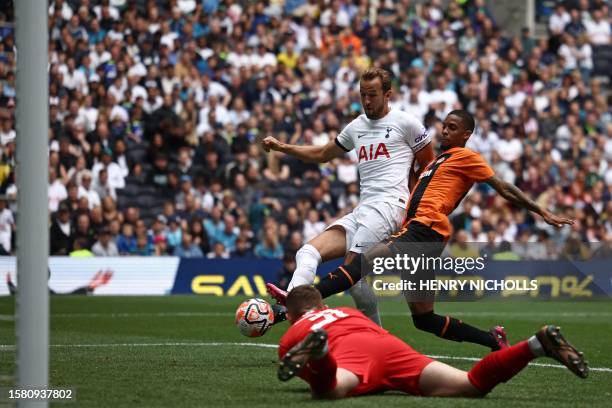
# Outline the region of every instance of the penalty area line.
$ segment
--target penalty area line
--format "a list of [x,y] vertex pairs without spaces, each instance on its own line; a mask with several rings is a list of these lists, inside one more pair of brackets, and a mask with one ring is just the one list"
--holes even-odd
[[[57,348],[91,348],[134,347],[223,347],[227,346],[236,347],[253,347],[273,349],[279,348],[276,344],[262,343],[238,342],[166,342],[164,343],[109,343],[87,344],[51,344],[50,347]],[[473,362],[482,360],[481,358],[475,357],[435,355],[428,355],[428,357],[439,360],[450,360],[469,361]],[[540,363],[535,362],[528,364],[531,366],[562,369],[567,369],[563,365]],[[612,373],[612,368],[604,367],[589,367],[589,371]],[[15,351],[15,345],[0,345],[0,352],[5,351]]]

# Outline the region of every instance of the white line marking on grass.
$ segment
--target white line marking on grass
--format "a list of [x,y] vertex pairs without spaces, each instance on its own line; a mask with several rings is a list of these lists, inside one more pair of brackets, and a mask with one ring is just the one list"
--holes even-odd
[[[429,355],[427,356],[434,359],[447,360],[453,360],[472,361],[474,362],[479,361],[483,358],[471,357],[452,356],[434,355]],[[566,369],[566,367],[561,365],[556,364],[540,363],[529,363],[530,366],[544,367],[551,368]],[[591,371],[608,372],[612,372],[612,368],[602,367],[589,367],[590,372]]]
[[235,316],[235,314],[230,312],[138,312],[132,313],[126,312],[128,313],[69,313],[51,314],[51,318],[90,318],[103,317],[101,318],[130,317],[224,317]]
[[[87,344],[52,344],[48,347],[59,348],[96,348],[129,347],[208,347],[239,346],[267,348],[278,348],[278,346],[274,344],[239,342],[228,343],[218,342],[167,342],[165,343],[109,343]],[[16,346],[14,345],[0,345],[0,351],[16,351]]]
[[15,320],[15,316],[13,315],[0,314],[0,321],[13,321]]
[[[51,314],[51,318],[94,318],[98,317],[107,318],[155,317],[231,317],[236,314],[229,312],[137,312],[133,313],[127,312],[125,313],[67,313]],[[452,314],[458,316],[479,317],[556,317],[612,317],[612,312],[488,312],[484,311],[482,312],[455,312]],[[384,312],[380,314],[383,316],[410,316],[409,312]],[[0,315],[0,321],[3,316],[9,317],[11,315]]]
[[72,348],[84,348],[91,347],[95,348],[102,347],[207,347],[240,346],[268,348],[277,348],[278,346],[274,344],[259,343],[239,342],[223,343],[225,342],[170,342],[166,343],[110,343],[88,344],[53,344],[49,346],[61,348],[65,347]]
[[[612,317],[612,312],[537,312],[485,312],[487,311],[479,312],[463,312],[460,311],[456,312],[452,312],[452,315],[474,317],[490,317],[488,316],[497,317]],[[410,316],[410,312],[382,312],[381,316]]]
[[[274,349],[278,348],[277,344],[261,343],[237,342],[168,342],[164,343],[109,343],[87,344],[53,344],[49,347],[60,348],[94,348],[117,347],[220,347],[229,346],[269,348]],[[440,355],[428,355],[430,358],[442,360],[479,361],[482,359],[478,357],[448,356]],[[550,368],[565,369],[562,365],[542,363],[530,363],[529,365],[533,366]],[[606,372],[612,372],[612,368],[602,367],[589,367],[589,371]],[[0,345],[0,351],[15,351],[15,345]]]

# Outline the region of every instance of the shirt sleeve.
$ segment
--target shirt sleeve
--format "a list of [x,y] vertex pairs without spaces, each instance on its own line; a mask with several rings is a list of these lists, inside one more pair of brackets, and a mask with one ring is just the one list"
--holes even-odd
[[465,174],[470,178],[476,182],[481,182],[489,179],[495,175],[494,171],[482,157],[481,155],[468,149],[468,153],[465,157],[462,164],[462,168]]
[[402,128],[404,132],[404,136],[407,143],[415,153],[417,152],[430,143],[431,137],[429,133],[422,123],[415,117],[411,116],[413,115],[406,114]]
[[354,136],[352,128],[355,121],[351,121],[337,136],[335,142],[339,147],[348,152],[354,149]]

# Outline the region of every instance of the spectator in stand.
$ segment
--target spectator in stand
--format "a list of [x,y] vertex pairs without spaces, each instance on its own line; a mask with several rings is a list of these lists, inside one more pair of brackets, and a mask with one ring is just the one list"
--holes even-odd
[[79,208],[78,186],[75,183],[69,182],[66,188],[68,194],[67,195],[66,199],[61,202],[65,203],[68,206],[71,212],[76,212]]
[[[601,81],[602,47],[610,47],[609,6],[602,1],[561,2],[546,22],[550,33],[537,41],[526,29],[513,38],[506,27],[497,23],[485,1],[451,2],[444,9],[435,2],[407,10],[404,2],[365,2],[358,7],[351,4],[306,2],[296,8],[259,5],[242,8],[237,19],[237,6],[218,8],[215,2],[153,2],[147,7],[106,6],[106,1],[90,0],[88,8],[73,1],[57,1],[49,7],[49,206],[53,235],[61,238],[52,249],[68,255],[71,245],[69,221],[57,226],[59,204],[69,196],[68,185],[77,184],[77,196],[70,201],[74,219],[89,211],[90,227],[97,231],[105,223],[118,234],[124,222],[119,212],[130,206],[140,207],[148,228],[161,213],[169,220],[178,213],[158,201],[158,197],[175,202],[186,222],[174,222],[165,244],[152,234],[147,245],[154,239],[172,249],[181,243],[181,229],[191,229],[188,220],[201,217],[209,240],[225,231],[224,217],[247,218],[249,226],[238,221],[247,241],[254,246],[263,243],[265,233],[259,233],[267,216],[285,222],[278,230],[285,245],[296,230],[310,236],[350,208],[358,196],[356,157],[338,158],[325,167],[258,152],[257,142],[271,132],[286,142],[310,145],[333,139],[338,131],[361,113],[358,80],[360,72],[376,64],[393,72],[398,97],[393,103],[394,109],[407,109],[422,117],[432,135],[440,132],[444,112],[457,105],[475,115],[477,126],[468,146],[484,156],[504,180],[528,186],[553,210],[563,213],[594,204],[592,209],[574,212],[579,240],[602,243],[611,229],[612,134],[609,81]],[[7,23],[0,36],[0,193],[15,197],[15,72],[14,29]],[[481,234],[495,230],[501,219],[511,226],[528,227],[537,238],[544,230],[551,234],[541,246],[557,254],[571,235],[569,231],[551,231],[520,211],[511,211],[486,188],[477,187],[468,196],[480,195],[481,214],[471,214],[471,223],[481,222]],[[11,2],[0,2],[0,14],[12,16]],[[191,186],[185,187],[181,176],[191,176]],[[462,227],[473,235],[469,223]],[[518,239],[517,230],[507,239]]]
[[133,254],[136,250],[137,244],[137,240],[134,234],[134,228],[132,224],[126,223],[122,225],[122,229],[121,233],[118,237],[117,241],[117,245],[120,255],[128,255]]
[[454,240],[448,248],[448,253],[450,257],[455,258],[477,258],[479,255],[479,251],[478,246],[473,244],[469,242],[469,236],[465,230],[461,229],[455,233]]
[[74,238],[74,228],[72,223],[68,206],[63,203],[59,205],[58,210],[55,216],[50,229],[50,255],[67,255],[71,252]]
[[229,214],[224,217],[224,229],[221,231],[210,237],[213,243],[221,242],[226,250],[230,252],[235,249],[236,241],[238,237],[239,230],[236,226],[235,217]]
[[131,255],[142,256],[149,256],[154,254],[154,247],[153,243],[149,239],[149,237],[145,234],[141,233],[136,235],[136,246],[131,253]]
[[98,177],[94,184],[94,189],[98,194],[101,199],[103,199],[108,196],[115,202],[116,200],[116,192],[115,188],[110,185],[108,181],[108,173],[106,169],[102,168],[98,173]]
[[209,253],[210,248],[210,244],[209,239],[203,226],[203,223],[201,218],[196,217],[191,220],[190,225],[190,232],[193,238],[193,243],[198,246],[203,254]]
[[208,253],[206,257],[209,259],[228,259],[230,258],[230,254],[225,248],[222,242],[216,242],[213,246],[213,247],[212,251]]
[[173,255],[175,256],[187,258],[200,258],[204,256],[201,250],[198,245],[194,243],[192,237],[191,233],[187,231],[182,231],[181,244],[174,249]]
[[320,216],[319,212],[315,209],[310,209],[308,212],[308,218],[304,222],[303,237],[304,235],[304,242],[307,242],[324,231],[326,224],[320,220]]
[[98,184],[102,185],[99,179],[99,173],[101,169],[105,169],[108,176],[108,187],[115,190],[118,189],[123,189],[125,186],[125,182],[123,172],[121,168],[117,163],[113,162],[113,153],[110,148],[106,148],[102,151],[101,160],[102,161],[93,166],[92,170],[93,176],[99,180]]
[[161,235],[159,235],[154,238],[154,255],[157,256],[165,256],[170,255],[169,249],[167,243],[165,236]]
[[86,169],[77,174],[78,194],[78,198],[85,197],[88,199],[88,204],[90,210],[101,205],[101,200],[99,195],[93,187],[92,180],[92,172]]
[[60,203],[68,197],[68,193],[66,188],[60,179],[57,178],[57,170],[53,167],[49,167],[49,186],[48,190],[49,204],[49,211],[54,212],[58,211],[58,207]]
[[214,240],[216,236],[220,235],[225,228],[225,225],[223,221],[223,214],[222,210],[219,206],[215,206],[212,210],[209,218],[205,219],[203,223],[205,229],[208,236],[211,240]]
[[115,257],[120,255],[118,248],[114,241],[112,237],[112,233],[109,227],[104,227],[99,233],[98,237],[99,237],[92,247],[92,252],[95,256],[102,257]]
[[585,20],[584,24],[586,28],[586,33],[590,41],[594,46],[601,45],[610,45],[611,33],[610,21],[606,17],[602,9],[597,9],[592,12],[592,20]]
[[272,259],[282,259],[284,253],[282,246],[279,242],[278,233],[279,231],[277,222],[273,218],[269,218],[264,222],[263,235],[263,241],[256,245],[254,252],[255,256],[259,258]]
[[80,213],[77,218],[76,228],[74,232],[74,239],[81,239],[82,242],[81,249],[91,249],[91,248],[95,241],[95,233],[91,226],[90,216],[86,213]]
[[236,241],[236,248],[231,254],[232,257],[241,258],[252,258],[254,255],[252,250],[252,246],[248,238],[241,234]]
[[166,232],[166,237],[168,249],[173,251],[175,248],[179,246],[182,241],[182,236],[181,221],[179,217],[173,214],[168,220],[168,229]]
[[78,258],[87,257],[93,257],[94,255],[88,247],[87,249],[87,242],[85,238],[81,237],[77,237],[74,241],[73,246],[73,250],[69,254],[70,257],[80,257]]

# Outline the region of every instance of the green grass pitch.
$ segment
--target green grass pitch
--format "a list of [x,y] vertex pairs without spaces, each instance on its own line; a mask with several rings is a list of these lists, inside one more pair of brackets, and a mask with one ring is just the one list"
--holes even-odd
[[[601,369],[591,372],[588,380],[581,380],[566,370],[547,366],[530,366],[510,382],[499,386],[487,397],[479,400],[459,399],[426,399],[395,393],[336,401],[311,401],[304,382],[297,380],[281,383],[277,381],[275,367],[276,351],[273,347],[287,326],[277,326],[260,339],[247,339],[239,334],[233,323],[234,311],[243,298],[222,298],[201,296],[137,297],[92,297],[58,296],[51,298],[51,356],[50,379],[52,387],[76,387],[77,406],[106,407],[131,406],[161,407],[204,406],[264,407],[268,406],[341,407],[413,406],[426,407],[517,407],[612,406],[612,301],[586,302],[529,302],[509,301],[458,303],[439,303],[437,312],[452,314],[481,328],[503,323],[513,343],[529,336],[544,323],[559,323],[568,339],[585,352],[591,367]],[[474,363],[464,358],[484,356],[486,350],[478,346],[442,340],[414,329],[404,304],[398,301],[383,301],[381,307],[385,328],[407,341],[416,349],[429,355],[443,356],[440,360],[462,369],[469,369]],[[10,345],[15,344],[14,323],[8,316],[14,313],[14,298],[2,297],[0,304],[0,386],[14,386],[15,350]],[[329,305],[351,304],[350,297],[337,297]],[[537,363],[556,364],[553,360],[541,359]],[[239,345],[246,342],[265,346]]]

